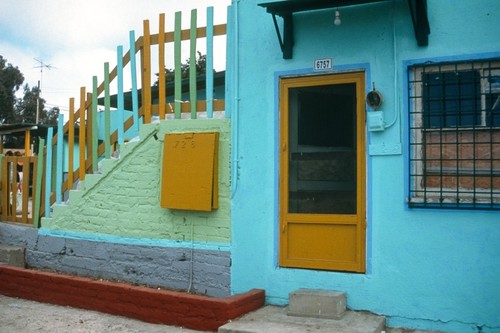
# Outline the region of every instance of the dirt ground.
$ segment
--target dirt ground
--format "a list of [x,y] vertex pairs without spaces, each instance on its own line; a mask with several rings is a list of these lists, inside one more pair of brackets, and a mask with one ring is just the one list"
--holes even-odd
[[[31,333],[35,332],[46,333],[113,333],[117,332],[126,333],[202,333],[204,332],[178,327],[152,324],[124,317],[110,315],[98,312],[48,304],[35,302],[17,298],[13,298],[0,295],[0,333]],[[443,333],[435,331],[424,331],[408,329],[392,328],[387,328],[385,333]]]
[[97,312],[35,302],[22,299],[7,297],[0,294],[0,333],[29,333],[36,332],[65,333],[69,332],[76,333],[112,333],[116,332],[127,333],[137,333],[141,332],[156,333],[200,333],[200,331],[191,330],[183,328],[163,325],[151,324],[123,317],[110,315]]

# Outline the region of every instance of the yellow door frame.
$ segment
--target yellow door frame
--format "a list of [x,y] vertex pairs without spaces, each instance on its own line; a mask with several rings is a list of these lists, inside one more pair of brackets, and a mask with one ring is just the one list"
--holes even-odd
[[[366,173],[365,117],[365,105],[364,101],[365,83],[365,71],[360,72],[338,73],[322,75],[280,78],[280,194],[280,234],[279,265],[285,267],[290,267],[357,272],[365,272],[366,267]],[[289,198],[289,168],[288,161],[290,152],[289,147],[289,89],[293,88],[337,84],[352,84],[356,84],[356,192],[357,208],[355,214],[300,214],[288,212]],[[351,229],[349,240],[340,239],[337,243],[348,242],[357,244],[348,246],[353,253],[349,254],[350,259],[330,260],[319,258],[294,257],[289,255],[290,242],[289,233],[290,226],[299,225],[303,226],[314,225],[321,228],[333,223],[341,229]],[[298,242],[308,246],[324,246],[326,240],[315,245],[306,235],[299,235]],[[315,234],[321,234],[320,230]]]

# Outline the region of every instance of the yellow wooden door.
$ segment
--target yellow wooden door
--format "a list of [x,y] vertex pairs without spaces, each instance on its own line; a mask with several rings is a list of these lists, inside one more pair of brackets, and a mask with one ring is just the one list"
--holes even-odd
[[365,272],[365,135],[364,72],[352,72],[352,73],[282,78],[280,82],[280,256],[280,266],[302,268],[359,272]]

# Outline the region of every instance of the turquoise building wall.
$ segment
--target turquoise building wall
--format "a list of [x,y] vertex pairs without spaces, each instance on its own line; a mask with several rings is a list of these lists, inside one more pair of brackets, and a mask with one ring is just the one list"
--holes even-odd
[[[500,215],[499,211],[410,209],[406,202],[408,183],[408,115],[406,89],[407,64],[431,61],[458,60],[500,57],[500,1],[484,0],[478,2],[447,0],[427,0],[431,32],[428,47],[417,47],[407,1],[390,1],[340,8],[342,24],[334,27],[334,9],[294,14],[295,43],[291,60],[283,60],[271,15],[254,0],[234,1],[230,9],[228,78],[233,89],[227,98],[232,118],[232,260],[231,283],[233,294],[256,288],[265,289],[268,303],[284,305],[288,303],[288,293],[300,288],[333,289],[347,292],[348,308],[366,310],[388,316],[388,325],[441,330],[449,332],[500,332]],[[283,268],[278,266],[279,138],[278,80],[281,75],[313,74],[313,59],[333,57],[334,72],[362,69],[366,74],[366,93],[374,82],[385,98],[380,110],[384,111],[386,123],[395,123],[383,132],[367,132],[366,140],[367,152],[367,273],[362,274]]]
[[[105,113],[106,112],[102,111],[97,113],[98,117],[97,123],[100,125],[98,129],[98,139],[102,141],[105,136],[105,130],[104,126],[105,122]],[[110,127],[109,131],[112,133],[118,130],[119,120],[119,113],[114,110],[110,112]],[[139,135],[137,128],[133,126],[124,132],[124,140],[131,140]],[[124,110],[123,119],[127,119],[133,116],[133,111]]]

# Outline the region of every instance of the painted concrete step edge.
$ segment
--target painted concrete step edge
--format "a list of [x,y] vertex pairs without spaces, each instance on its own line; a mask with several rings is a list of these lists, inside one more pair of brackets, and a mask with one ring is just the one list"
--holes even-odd
[[0,264],[19,267],[25,267],[25,249],[24,247],[8,245],[0,244]]
[[277,333],[304,333],[302,332],[317,333],[381,333],[385,328],[385,317],[379,316],[366,312],[350,311],[346,311],[341,319],[336,319],[314,318],[291,316],[287,315],[288,307],[266,306],[262,308],[220,327],[218,333],[266,333],[270,332]]

